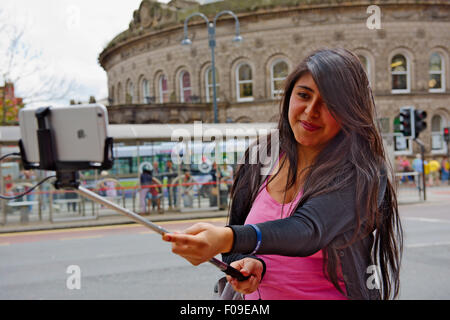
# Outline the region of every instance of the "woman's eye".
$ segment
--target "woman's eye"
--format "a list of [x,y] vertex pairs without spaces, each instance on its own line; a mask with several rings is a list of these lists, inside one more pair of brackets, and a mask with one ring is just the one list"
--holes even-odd
[[301,92],[297,94],[299,95],[298,96],[303,99],[308,99],[309,97],[310,96],[306,93]]

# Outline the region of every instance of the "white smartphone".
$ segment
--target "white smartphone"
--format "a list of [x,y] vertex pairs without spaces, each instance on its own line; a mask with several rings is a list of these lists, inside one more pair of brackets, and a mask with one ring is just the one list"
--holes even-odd
[[[104,162],[105,142],[108,135],[108,117],[106,107],[100,104],[89,104],[87,105],[75,105],[55,107],[50,107],[50,114],[48,118],[48,126],[52,131],[55,143],[57,161],[64,162]],[[40,163],[40,158],[37,134],[38,125],[35,113],[38,108],[22,108],[19,113],[19,121],[21,133],[21,138],[28,162],[35,163]]]

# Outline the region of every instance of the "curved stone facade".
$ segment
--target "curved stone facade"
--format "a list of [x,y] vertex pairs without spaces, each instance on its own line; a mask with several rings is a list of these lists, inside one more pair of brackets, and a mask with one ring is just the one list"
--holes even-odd
[[[238,8],[235,0],[200,6],[190,1],[173,1],[166,5],[144,0],[134,16],[129,29],[116,37],[100,55],[99,62],[107,72],[110,101],[110,117],[112,123],[191,122],[195,120],[213,121],[211,82],[207,79],[211,64],[211,53],[208,43],[208,34],[205,21],[198,17],[190,20],[188,30],[192,45],[188,47],[182,46],[184,18],[191,12],[205,12],[211,21],[216,13],[228,5],[239,17],[242,42],[234,44],[235,20],[231,15],[224,15],[217,21],[215,58],[219,96],[219,121],[224,122],[259,122],[276,121],[279,110],[276,87],[281,84],[285,74],[293,69],[300,60],[313,50],[325,47],[345,47],[364,57],[384,133],[393,133],[393,119],[404,105],[427,110],[428,129],[419,136],[427,145],[427,153],[445,154],[447,147],[438,148],[437,133],[450,123],[450,1],[408,1],[404,0],[366,1],[323,0],[311,1],[250,1],[254,7]],[[371,14],[366,8],[375,3],[381,10],[381,29],[369,29],[366,23]],[[124,111],[140,115],[124,117]],[[396,67],[402,61],[406,71]],[[409,148],[404,153],[411,154],[417,150]]]

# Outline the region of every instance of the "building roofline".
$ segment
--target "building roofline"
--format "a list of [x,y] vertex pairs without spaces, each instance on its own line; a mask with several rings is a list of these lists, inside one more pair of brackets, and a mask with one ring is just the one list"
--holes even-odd
[[[240,20],[244,20],[249,17],[262,16],[277,13],[291,12],[294,10],[299,11],[319,9],[326,9],[338,7],[356,7],[372,5],[392,6],[405,5],[424,5],[428,6],[439,5],[443,5],[450,6],[449,0],[378,0],[359,0],[355,1],[343,0],[309,0],[307,4],[303,2],[307,0],[277,0],[270,4],[264,4],[264,0],[253,0],[248,3],[256,3],[255,7],[250,7],[251,10],[236,10],[232,5],[229,9],[234,11]],[[108,44],[99,55],[98,60],[100,65],[105,69],[104,62],[114,53],[129,45],[157,36],[162,36],[166,33],[171,33],[178,30],[182,33],[185,18],[194,11],[185,9],[177,15],[178,21],[158,28],[138,29],[133,30],[130,28],[120,33],[112,40]],[[214,14],[222,9],[228,2],[232,4],[236,2],[234,0],[201,5],[194,8],[199,12],[206,14],[209,18],[213,18]],[[194,27],[206,23],[202,20],[195,20],[189,23],[189,26]],[[224,15],[219,20],[234,20],[232,16]],[[213,8],[215,4],[215,11],[205,10]],[[256,4],[261,2],[261,7]]]

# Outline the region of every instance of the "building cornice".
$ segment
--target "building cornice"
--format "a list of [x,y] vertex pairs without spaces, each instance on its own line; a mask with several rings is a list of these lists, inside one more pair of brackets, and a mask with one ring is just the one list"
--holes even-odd
[[[338,7],[352,8],[357,7],[373,5],[388,6],[403,6],[407,5],[422,6],[446,6],[450,7],[450,1],[446,0],[389,0],[379,1],[359,0],[355,1],[339,0],[311,0],[306,4],[301,0],[289,0],[271,1],[271,3],[258,6],[257,3],[266,3],[267,1],[256,0],[248,2],[256,3],[254,7],[250,7],[252,11],[240,11],[231,6],[230,10],[234,10],[241,22],[243,22],[248,19],[257,19],[268,15],[289,14],[300,11],[305,11],[321,9],[330,9]],[[129,28],[114,38],[100,54],[98,60],[101,66],[106,70],[105,64],[109,58],[124,48],[155,38],[163,38],[176,32],[182,34],[183,28],[183,20],[192,12],[186,9],[177,14],[178,22],[173,23],[160,28]],[[204,13],[212,19],[215,13],[223,8],[218,4],[226,5],[226,1],[212,4],[195,7],[198,11]],[[200,26],[206,23],[202,20],[194,20],[188,25],[192,27]],[[220,18],[220,20],[233,22],[235,20],[231,16],[225,15]],[[206,8],[211,9],[211,12],[204,9]],[[234,1],[229,2],[234,4]]]

